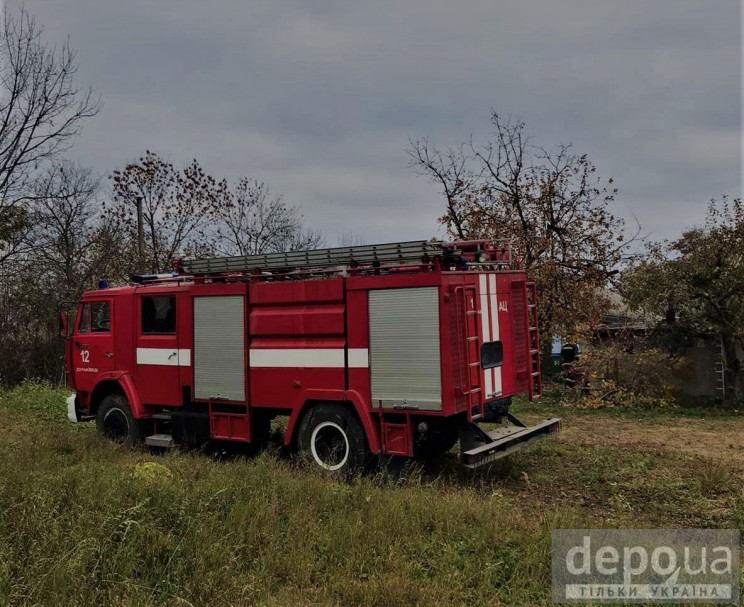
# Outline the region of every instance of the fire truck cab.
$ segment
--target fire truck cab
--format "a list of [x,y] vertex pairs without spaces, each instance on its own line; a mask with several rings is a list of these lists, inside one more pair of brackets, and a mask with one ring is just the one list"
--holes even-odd
[[[116,440],[159,447],[198,446],[212,440],[260,444],[267,439],[272,418],[287,416],[284,444],[298,448],[323,470],[342,471],[363,467],[375,455],[426,457],[444,453],[460,442],[459,462],[470,468],[485,464],[559,431],[559,420],[551,419],[528,429],[508,412],[512,395],[523,393],[534,399],[541,394],[539,342],[534,284],[526,282],[517,247],[511,240],[443,243],[420,241],[178,262],[175,274],[134,277],[131,285],[85,292],[66,333],[66,370],[72,393],[67,403],[70,421],[95,420],[100,435]],[[511,422],[488,432],[481,422]]]

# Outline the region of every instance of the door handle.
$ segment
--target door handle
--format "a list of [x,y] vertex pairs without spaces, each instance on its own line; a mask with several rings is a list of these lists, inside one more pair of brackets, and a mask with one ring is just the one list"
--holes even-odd
[[105,357],[108,358],[113,358],[114,354],[110,352],[106,352],[108,353],[105,353]]

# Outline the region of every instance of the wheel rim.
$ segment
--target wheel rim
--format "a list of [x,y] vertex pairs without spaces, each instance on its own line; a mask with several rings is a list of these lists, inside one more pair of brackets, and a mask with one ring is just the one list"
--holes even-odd
[[125,413],[119,409],[110,409],[105,415],[103,421],[103,434],[111,440],[118,442],[122,442],[128,438],[129,434],[129,421]]
[[345,431],[337,424],[333,422],[327,421],[316,426],[312,433],[310,444],[312,455],[316,463],[326,470],[333,471],[338,470],[346,464],[349,458],[350,448],[348,438]]

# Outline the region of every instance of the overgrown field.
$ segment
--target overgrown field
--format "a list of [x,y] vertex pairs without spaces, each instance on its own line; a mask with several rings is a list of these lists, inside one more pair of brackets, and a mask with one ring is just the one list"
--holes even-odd
[[577,411],[550,404],[522,408],[526,418],[561,415],[566,423],[563,435],[479,471],[463,471],[446,457],[424,469],[410,469],[399,484],[372,475],[346,483],[323,477],[271,450],[256,457],[217,458],[199,453],[171,453],[162,456],[130,450],[98,440],[92,423],[76,426],[65,422],[64,392],[31,383],[0,396],[0,605],[300,605],[311,604],[410,605],[550,605],[550,532],[552,528],[595,527],[742,527],[744,523],[744,417],[733,414],[705,418],[676,412],[639,414]]

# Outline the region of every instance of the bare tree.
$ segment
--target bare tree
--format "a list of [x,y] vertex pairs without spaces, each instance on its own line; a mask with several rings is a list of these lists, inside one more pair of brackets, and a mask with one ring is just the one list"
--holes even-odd
[[547,342],[553,334],[570,332],[580,325],[599,320],[608,303],[602,294],[608,280],[613,275],[627,245],[623,221],[612,214],[609,207],[616,193],[612,179],[604,182],[598,177],[596,168],[585,155],[576,155],[568,144],[547,148],[534,145],[526,133],[524,123],[492,113],[491,121],[494,131],[484,144],[478,146],[474,141],[441,150],[425,139],[412,141],[409,149],[410,165],[418,172],[441,186],[446,202],[446,213],[439,219],[450,235],[460,239],[496,238],[515,238],[519,241],[528,275],[538,282],[542,333]]
[[29,376],[59,378],[62,372],[62,346],[57,334],[57,312],[62,301],[77,299],[84,290],[94,286],[96,279],[106,275],[119,258],[116,235],[111,226],[100,219],[99,180],[89,170],[69,162],[57,162],[38,175],[26,206],[30,227],[25,238],[25,254],[15,256],[4,264],[0,277],[0,331],[5,338],[0,345],[0,376],[7,381],[16,381]]
[[69,287],[74,291],[81,289],[89,259],[89,242],[96,229],[95,205],[90,198],[93,179],[81,169],[55,163],[72,144],[86,118],[94,116],[100,109],[100,99],[90,90],[80,90],[74,82],[78,67],[75,52],[66,41],[60,46],[49,45],[43,38],[43,29],[22,6],[15,11],[4,8],[2,15],[0,49],[0,332],[4,337],[0,346],[0,381],[17,381],[27,376],[55,377],[61,368],[60,344],[56,334],[56,306]]
[[124,235],[125,258],[135,262],[122,267],[121,275],[146,269],[156,273],[169,269],[174,258],[181,256],[208,256],[218,252],[225,255],[245,255],[266,252],[297,250],[319,246],[323,241],[322,233],[304,228],[299,208],[285,205],[282,196],[273,195],[266,184],[243,177],[234,185],[223,179],[219,181],[207,174],[195,159],[181,171],[148,150],[145,156],[112,174],[113,198],[105,206],[105,216],[111,219]]
[[321,232],[307,229],[303,225],[303,218],[298,208],[286,205],[281,195],[273,195],[265,183],[242,177],[234,187],[225,191],[226,203],[219,206],[218,245],[218,250],[224,255],[249,255],[262,253],[310,249],[322,246],[324,238]]
[[50,167],[38,180],[34,189],[34,201],[32,205],[33,228],[29,239],[33,248],[33,260],[36,273],[44,276],[56,285],[55,289],[67,299],[75,299],[98,279],[106,275],[117,266],[122,240],[110,218],[100,216],[101,181],[89,169],[70,162],[59,162]]
[[29,252],[29,243],[27,238],[32,226],[29,216],[28,209],[23,205],[0,207],[0,267],[5,262],[15,256],[21,255]]
[[[224,203],[226,183],[217,181],[203,170],[195,159],[184,170],[178,170],[170,163],[163,160],[155,153],[148,150],[138,162],[127,165],[123,171],[115,171],[111,177],[113,184],[113,199],[105,205],[106,213],[127,235],[131,258],[134,262],[129,271],[140,271],[146,268],[153,272],[162,272],[170,268],[174,258],[193,251],[209,252],[215,247],[209,225],[217,219],[218,207]],[[141,258],[136,245],[141,231],[145,249]]]
[[79,132],[84,119],[95,115],[100,109],[100,99],[90,90],[79,90],[73,81],[78,69],[75,52],[66,41],[59,47],[49,45],[43,38],[43,29],[22,6],[17,12],[4,8],[1,29],[0,52],[0,161],[0,260],[18,252],[26,240],[17,236],[28,227],[28,215],[20,208],[32,197],[32,184],[39,170],[71,146],[73,139]]

